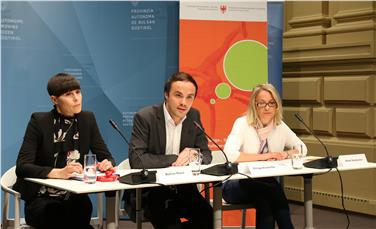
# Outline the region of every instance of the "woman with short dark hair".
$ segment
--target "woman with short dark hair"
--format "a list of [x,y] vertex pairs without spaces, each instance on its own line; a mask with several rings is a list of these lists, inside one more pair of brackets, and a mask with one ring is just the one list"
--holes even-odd
[[59,73],[50,78],[47,85],[47,89],[54,107],[50,112],[36,112],[31,115],[19,153],[16,166],[17,181],[13,188],[21,193],[21,198],[25,200],[25,216],[27,224],[39,228],[92,228],[90,224],[92,205],[87,194],[75,194],[30,182],[23,179],[27,177],[34,178],[47,178],[68,179],[77,174],[82,174],[84,157],[90,151],[95,154],[100,162],[97,166],[99,170],[104,171],[112,169],[115,163],[103,140],[98,128],[94,114],[87,111],[82,111],[82,98],[79,80],[74,77],[65,73]]

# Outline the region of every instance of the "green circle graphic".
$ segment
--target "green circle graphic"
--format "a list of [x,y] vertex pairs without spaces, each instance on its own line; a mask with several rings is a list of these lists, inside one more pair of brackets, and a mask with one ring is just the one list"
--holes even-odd
[[267,82],[267,48],[262,44],[256,41],[252,40],[242,40],[232,45],[228,50],[224,58],[224,62],[223,66],[225,75],[230,83],[235,87],[241,90],[246,91],[250,91],[254,86],[258,84]]
[[223,99],[227,99],[231,94],[231,88],[227,83],[221,82],[223,83],[218,84],[215,89],[215,93],[218,98]]
[[210,104],[214,105],[216,102],[216,100],[212,98],[211,100],[210,98]]

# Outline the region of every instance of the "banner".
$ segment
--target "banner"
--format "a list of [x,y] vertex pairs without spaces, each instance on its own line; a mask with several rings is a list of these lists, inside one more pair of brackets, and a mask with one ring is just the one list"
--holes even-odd
[[[203,124],[208,134],[212,136],[219,145],[223,146],[235,119],[240,116],[246,111],[251,90],[255,85],[268,82],[268,73],[267,24],[267,2],[208,2],[180,1],[180,28],[179,65],[180,70],[188,72],[196,79],[199,85],[198,94],[194,106],[198,108],[202,115]],[[214,145],[210,143],[211,149],[216,149]]]
[[93,111],[105,142],[118,163],[128,157],[128,146],[108,122],[109,118],[115,120],[128,139],[131,131],[133,116],[141,107],[162,102],[164,82],[170,75],[178,70],[178,2],[106,1],[45,1],[1,1],[1,8],[1,158],[1,174],[14,165],[32,112],[52,110],[52,104],[46,89],[48,79],[54,74],[64,71],[76,76],[80,80],[83,97],[83,109]]
[[[242,115],[246,112],[252,88],[258,84],[268,82],[268,43],[267,2],[206,2],[180,1],[180,26],[179,69],[190,73],[200,85],[194,106],[200,110],[203,124],[207,132],[222,148],[236,118]],[[223,215],[223,226],[239,226],[241,221],[241,211],[225,211]],[[246,225],[255,225],[254,208],[246,211],[247,218]],[[213,143],[209,143],[211,150],[218,150]],[[280,73],[278,78],[280,80]]]
[[46,89],[47,81],[53,74],[64,71],[76,76],[80,80],[83,96],[83,109],[93,111],[105,141],[118,163],[127,158],[128,147],[108,123],[108,119],[114,119],[129,137],[131,132],[133,115],[142,107],[163,101],[163,90],[165,79],[178,70],[178,26],[178,2],[1,2],[2,33],[1,62],[1,107],[2,111],[1,122],[1,146],[2,172],[14,165],[31,112],[48,111],[53,108]]

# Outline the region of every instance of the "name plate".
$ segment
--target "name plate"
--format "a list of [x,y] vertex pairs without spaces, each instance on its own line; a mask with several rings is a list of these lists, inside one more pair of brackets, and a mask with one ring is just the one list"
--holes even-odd
[[352,167],[363,166],[368,164],[365,154],[352,154],[350,155],[342,155],[338,156],[338,165],[341,167]]
[[258,165],[260,166],[251,166],[249,167],[251,171],[260,170],[270,169],[274,169],[277,167],[273,165],[268,165],[262,166]]
[[285,171],[291,167],[291,160],[283,160],[281,161],[266,161],[250,162],[246,164],[248,164],[248,168],[251,174],[254,175],[267,175],[274,174],[278,175],[280,173]]
[[184,177],[192,176],[192,172],[189,166],[184,166],[180,167],[172,167],[161,169],[158,170],[157,174],[157,178],[158,182],[165,183],[163,182],[175,181]]

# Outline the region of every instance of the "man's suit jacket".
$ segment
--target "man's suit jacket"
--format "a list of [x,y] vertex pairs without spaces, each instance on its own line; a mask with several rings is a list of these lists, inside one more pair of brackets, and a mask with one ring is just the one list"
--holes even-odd
[[[25,177],[38,178],[47,178],[48,173],[53,169],[55,160],[54,155],[55,151],[54,147],[53,130],[54,110],[47,112],[41,112],[33,113],[27,127],[21,148],[20,149],[16,165],[17,182],[14,186],[15,190],[19,191],[23,200],[30,201],[35,197],[40,188],[40,185],[30,182],[24,180]],[[111,161],[114,166],[115,163],[103,140],[98,128],[94,114],[91,112],[83,111],[77,116],[79,135],[79,147],[80,157],[79,161],[83,166],[84,155],[89,153],[90,150],[97,155],[97,160],[100,161],[107,159]],[[61,168],[65,166],[65,164],[55,166]]]
[[[166,132],[164,112],[162,104],[147,107],[142,109],[134,115],[134,120],[129,152],[130,164],[132,168],[142,168],[143,164],[146,168],[161,168],[171,166],[172,163],[176,161],[177,155],[165,155],[166,139]],[[200,148],[203,155],[203,164],[208,164],[211,162],[212,158],[211,152],[208,147],[208,142],[204,133],[194,125],[193,121],[195,121],[202,126],[198,110],[191,108],[187,114],[187,118],[183,122],[182,127],[180,147],[180,153],[185,147],[194,148]],[[135,201],[136,203],[135,191],[131,190],[126,190],[123,197],[125,201],[125,207],[131,219],[135,222]],[[149,197],[149,193],[158,188],[142,189],[142,200],[143,206],[145,206]],[[140,162],[140,158],[142,159],[142,163]]]
[[[134,117],[133,127],[129,152],[130,164],[132,168],[142,168],[142,164],[147,168],[161,168],[171,166],[172,163],[176,161],[177,155],[165,155],[166,139],[166,133],[165,120],[163,108],[163,104],[159,104],[141,109]],[[180,147],[180,153],[185,147],[194,148],[200,148],[203,155],[203,164],[209,164],[212,159],[211,151],[209,150],[207,138],[201,130],[195,127],[193,121],[195,121],[202,126],[198,110],[191,108],[187,114],[187,118],[183,122],[182,127]],[[142,158],[142,163],[140,163],[140,158]]]

